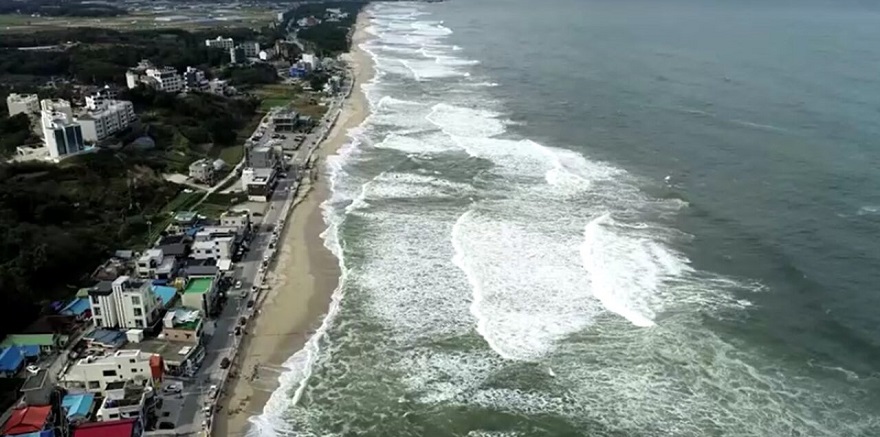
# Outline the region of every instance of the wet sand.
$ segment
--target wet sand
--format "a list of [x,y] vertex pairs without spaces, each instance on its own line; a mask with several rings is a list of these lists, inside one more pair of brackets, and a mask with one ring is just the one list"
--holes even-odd
[[369,113],[369,105],[360,87],[373,77],[372,59],[356,47],[369,36],[364,30],[367,19],[362,13],[358,19],[353,39],[352,52],[344,55],[354,74],[355,82],[352,93],[346,100],[334,127],[313,156],[311,174],[305,178],[281,238],[283,242],[277,262],[268,279],[271,287],[264,301],[259,303],[257,319],[251,326],[242,343],[240,356],[236,361],[214,425],[214,435],[229,436],[244,435],[248,429],[250,417],[261,413],[271,394],[278,386],[278,376],[287,369],[282,366],[294,353],[302,349],[309,338],[320,325],[327,311],[340,275],[337,258],[325,247],[320,235],[326,228],[320,206],[330,195],[324,159],[335,152],[349,141],[348,130],[361,124]]

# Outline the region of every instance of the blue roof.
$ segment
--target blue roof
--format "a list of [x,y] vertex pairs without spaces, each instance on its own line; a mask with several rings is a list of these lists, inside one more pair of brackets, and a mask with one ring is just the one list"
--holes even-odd
[[83,337],[91,341],[104,345],[117,348],[123,346],[127,341],[125,334],[123,332],[106,329],[98,328],[87,334]]
[[29,433],[15,435],[15,437],[54,437],[54,433],[53,429],[48,429],[50,430],[46,430]]
[[15,372],[19,370],[24,360],[24,355],[22,350],[17,346],[11,346],[0,351],[0,371],[5,372]]
[[90,309],[88,298],[77,298],[68,303],[60,312],[61,314],[66,315],[71,315],[80,316],[86,311]]
[[161,299],[163,306],[167,306],[175,296],[177,292],[177,289],[173,287],[153,285],[152,288],[153,292]]
[[39,345],[21,345],[17,347],[19,347],[22,351],[26,357],[39,357],[41,353],[41,349]]
[[90,413],[92,405],[94,401],[94,394],[90,393],[85,393],[83,394],[69,394],[65,396],[62,401],[62,405],[66,410],[66,415],[69,420],[72,420],[85,417]]

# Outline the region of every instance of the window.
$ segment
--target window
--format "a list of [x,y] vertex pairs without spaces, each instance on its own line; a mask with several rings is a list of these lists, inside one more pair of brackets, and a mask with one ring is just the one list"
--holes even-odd
[[144,322],[140,319],[136,319],[135,322],[135,326],[138,327],[144,327]]
[[105,370],[101,373],[105,377],[113,377],[117,376],[117,374],[116,370]]
[[130,359],[129,362],[131,363],[135,363],[136,360],[134,359]]
[[102,319],[99,318],[95,318],[94,321],[95,326],[98,327],[102,327],[103,325]]
[[132,368],[130,369],[132,373],[138,373],[139,371],[139,369],[137,368]]
[[94,316],[101,316],[101,308],[99,307],[94,307],[93,310]]
[[143,312],[141,308],[134,308],[134,316],[137,317],[141,317],[143,314]]
[[119,418],[119,414],[117,413],[111,413],[113,414],[109,414],[108,417],[110,419],[117,419]]
[[99,298],[96,296],[90,296],[91,302],[92,304],[97,305],[99,304]]
[[133,305],[140,305],[141,303],[140,297],[138,296],[131,296],[131,301]]
[[96,381],[88,381],[88,388],[91,389],[99,389],[100,387],[100,382]]

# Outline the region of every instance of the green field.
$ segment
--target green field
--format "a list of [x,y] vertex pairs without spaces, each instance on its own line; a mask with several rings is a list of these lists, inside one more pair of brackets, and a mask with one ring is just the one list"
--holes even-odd
[[[187,10],[137,11],[125,16],[113,17],[34,17],[28,15],[0,14],[0,32],[19,32],[76,27],[90,27],[126,30],[177,28],[189,30],[204,28],[243,27],[262,27],[275,21],[275,11],[261,8],[242,8],[219,11],[201,11]],[[226,18],[223,20],[206,20],[209,14],[215,18]]]
[[298,96],[302,95],[302,91],[300,87],[294,85],[280,84],[271,84],[262,86],[254,90],[254,94],[261,99],[261,111],[267,112],[274,107],[279,106],[286,106],[293,102]]

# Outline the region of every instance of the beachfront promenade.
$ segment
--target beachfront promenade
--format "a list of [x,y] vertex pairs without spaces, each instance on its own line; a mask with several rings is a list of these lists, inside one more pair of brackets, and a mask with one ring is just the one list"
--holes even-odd
[[[220,316],[216,319],[213,334],[207,342],[205,359],[195,377],[184,381],[183,399],[168,399],[170,405],[162,410],[178,412],[177,428],[173,430],[149,432],[150,435],[208,435],[212,427],[211,419],[222,397],[229,372],[236,372],[243,378],[254,370],[238,368],[236,356],[240,351],[240,344],[251,328],[254,315],[258,315],[262,301],[269,294],[269,290],[252,291],[252,287],[262,288],[265,274],[271,267],[259,269],[265,258],[272,260],[281,247],[270,244],[276,241],[280,243],[287,216],[297,200],[303,197],[300,188],[301,179],[309,172],[315,161],[315,152],[332,129],[351,90],[351,74],[346,74],[343,91],[329,103],[327,113],[307,137],[290,161],[290,170],[287,178],[280,178],[261,219],[255,222],[256,230],[248,252],[235,268],[234,281],[242,281],[242,288],[229,290],[227,303]],[[243,317],[247,322],[242,328],[242,335],[234,335],[235,327],[239,325]],[[227,369],[222,369],[220,364],[224,357],[235,363]],[[248,300],[254,300],[253,306],[248,307]]]

